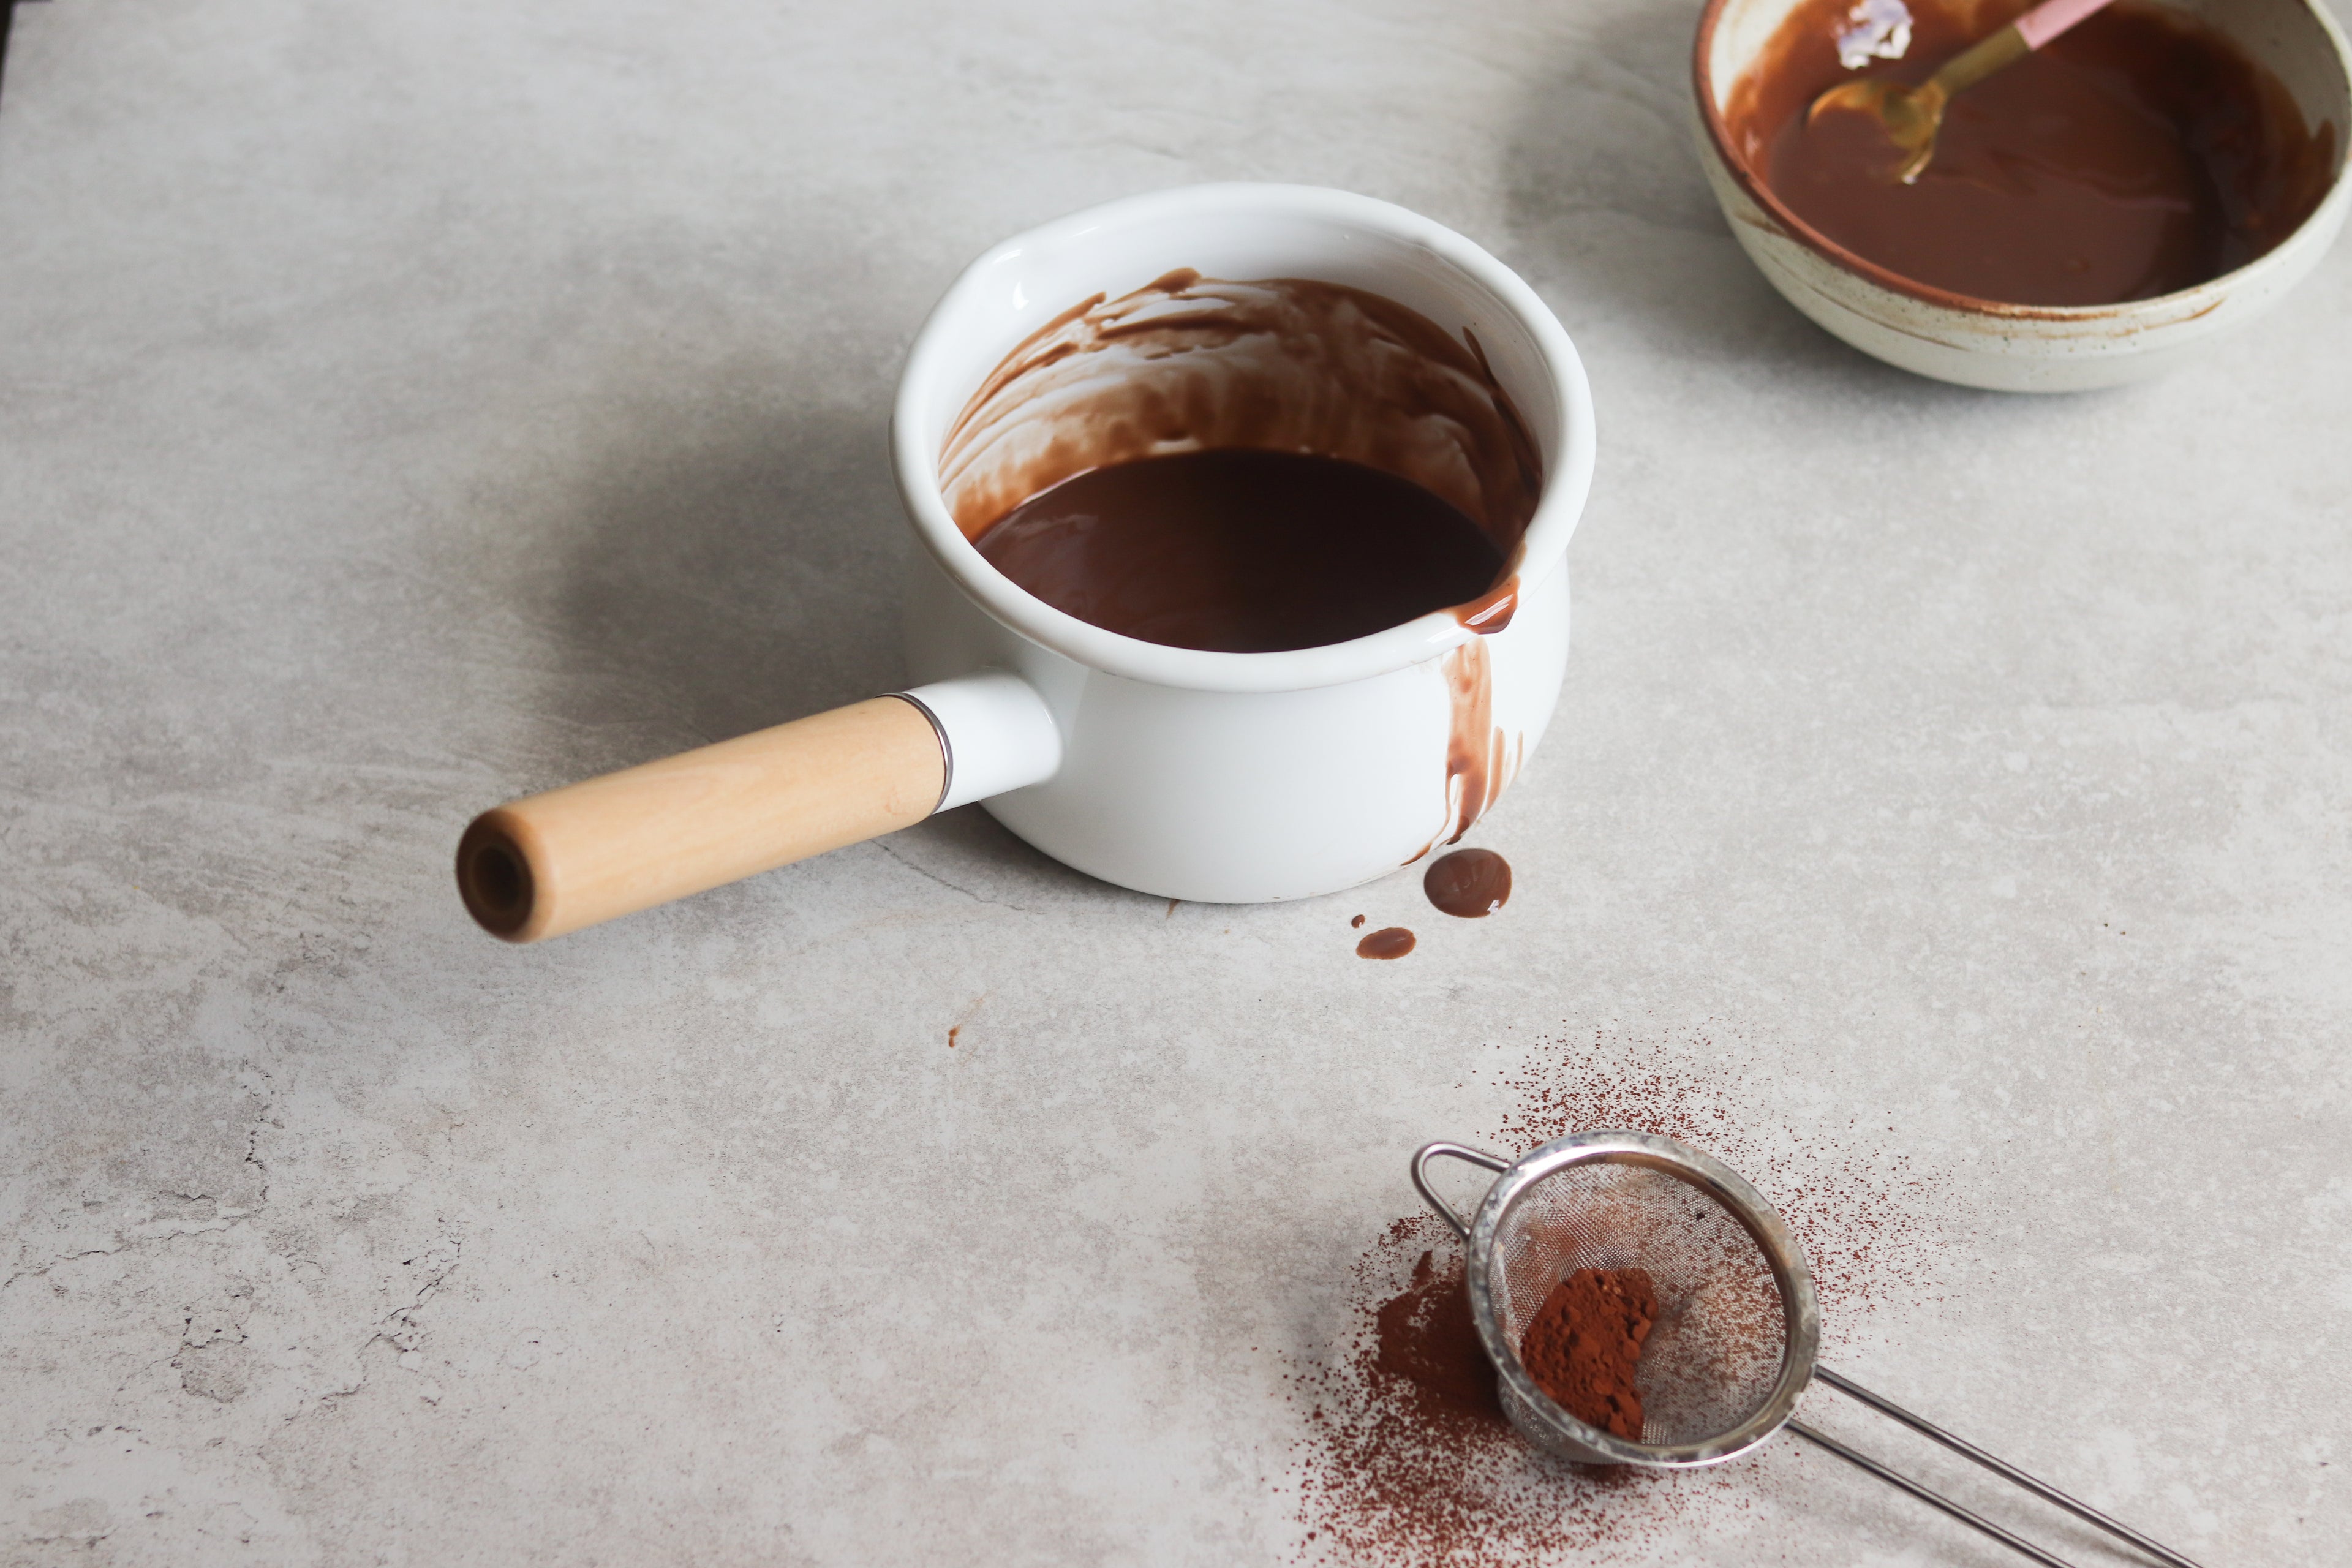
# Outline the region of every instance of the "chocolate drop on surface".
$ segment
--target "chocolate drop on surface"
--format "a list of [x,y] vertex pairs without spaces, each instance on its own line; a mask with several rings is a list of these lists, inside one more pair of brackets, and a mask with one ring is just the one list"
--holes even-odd
[[1360,928],[1365,924],[1366,919],[1365,915],[1358,914],[1350,921],[1351,928]]
[[1423,887],[1430,902],[1441,911],[1460,918],[1481,918],[1501,908],[1509,898],[1512,888],[1511,869],[1502,855],[1482,847],[1453,851],[1433,863],[1424,874]]
[[1357,956],[1372,959],[1399,959],[1413,951],[1417,940],[1409,929],[1399,927],[1388,927],[1370,932],[1360,941],[1356,949]]
[[1325,646],[1363,637],[1482,595],[1504,571],[1503,556],[1485,531],[1462,512],[1421,486],[1361,464],[1293,452],[1223,448],[1138,459],[1083,472],[1027,499],[978,537],[976,546],[1006,577],[1051,605],[1113,632],[1169,646],[1217,651],[1269,652]]
[[2308,131],[2285,87],[2212,27],[2170,7],[2124,0],[1949,100],[1933,161],[1911,186],[1894,180],[1891,142],[1866,116],[1832,111],[1808,125],[1805,111],[1815,95],[1843,79],[1880,75],[1916,85],[1947,59],[2027,8],[2007,0],[1975,6],[1912,0],[1912,43],[1899,62],[1874,58],[1857,71],[1841,66],[1835,38],[1849,26],[1850,0],[1810,0],[1791,14],[1728,99],[1726,119],[1735,148],[1778,197],[1823,237],[1910,280],[1971,298],[2026,305],[2087,306],[2145,299],[2195,286],[2266,253],[2301,224],[2326,193],[2338,128]]

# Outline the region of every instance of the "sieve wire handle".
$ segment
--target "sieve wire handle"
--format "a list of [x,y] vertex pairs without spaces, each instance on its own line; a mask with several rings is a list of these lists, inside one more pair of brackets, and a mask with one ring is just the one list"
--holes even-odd
[[[2196,1563],[1966,1441],[1830,1369],[1817,1364],[1813,1375],[1836,1390],[1939,1444],[2092,1525],[2131,1544],[2172,1568],[2199,1568]],[[1817,1434],[1800,1434],[1820,1441]]]
[[1466,1243],[1470,1227],[1447,1203],[1437,1194],[1427,1177],[1426,1167],[1433,1158],[1450,1157],[1499,1174],[1510,1168],[1510,1163],[1481,1151],[1444,1142],[1435,1142],[1424,1146],[1414,1154],[1411,1167],[1412,1180],[1427,1205]]
[[1790,1419],[1784,1429],[1980,1531],[2045,1568],[2074,1568],[2072,1564],[2018,1536],[1958,1503],[1801,1422]]

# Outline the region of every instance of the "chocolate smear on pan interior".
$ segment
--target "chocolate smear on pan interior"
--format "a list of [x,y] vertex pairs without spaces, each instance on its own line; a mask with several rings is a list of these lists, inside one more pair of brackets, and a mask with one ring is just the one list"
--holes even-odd
[[1464,626],[1485,636],[1507,627],[1517,605],[1517,552],[1541,494],[1542,461],[1528,427],[1469,331],[1456,338],[1414,310],[1370,291],[1305,279],[1224,280],[1180,268],[1115,300],[1097,295],[1073,307],[1017,345],[979,388],[951,427],[940,455],[941,492],[957,524],[1006,575],[1049,604],[1114,631],[1167,644],[1226,651],[1274,651],[1347,641],[1448,606]]
[[940,455],[940,483],[950,511],[967,537],[975,538],[1028,498],[1087,470],[1174,453],[1240,448],[1312,454],[1370,467],[1420,486],[1470,519],[1507,558],[1533,516],[1542,480],[1540,458],[1527,426],[1476,349],[1410,308],[1369,291],[1305,279],[1224,281],[1180,268],[1114,300],[1097,295],[1071,308],[1016,347],[978,389],[950,429]]
[[1181,268],[1114,300],[1099,294],[1073,306],[1013,348],[971,396],[942,443],[940,489],[958,528],[1011,580],[1055,608],[1125,636],[1208,651],[1271,652],[1349,641],[1447,607],[1475,636],[1445,653],[1441,667],[1450,709],[1443,820],[1425,847],[1460,840],[1516,775],[1526,744],[1494,722],[1487,637],[1509,626],[1517,604],[1519,547],[1539,500],[1544,473],[1536,442],[1471,331],[1455,336],[1403,303],[1347,286],[1306,279],[1214,279]]

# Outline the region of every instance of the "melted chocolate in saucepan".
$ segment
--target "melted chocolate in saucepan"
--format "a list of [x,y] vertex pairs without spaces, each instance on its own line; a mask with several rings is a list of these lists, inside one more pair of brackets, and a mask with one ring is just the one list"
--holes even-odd
[[1080,473],[1025,500],[980,536],[977,546],[991,563],[1042,601],[1106,629],[1164,645],[1218,651],[1263,652],[1314,647],[1350,640],[1483,595],[1502,572],[1503,557],[1483,529],[1426,489],[1364,464],[1295,452],[1223,448],[1139,458]]

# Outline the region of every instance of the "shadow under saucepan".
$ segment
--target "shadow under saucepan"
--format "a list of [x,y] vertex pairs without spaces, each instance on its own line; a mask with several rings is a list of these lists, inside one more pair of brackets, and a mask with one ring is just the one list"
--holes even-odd
[[[585,777],[861,700],[904,684],[900,606],[911,541],[890,474],[886,404],[801,408],[764,404],[738,385],[633,413],[623,434],[609,437],[573,493],[554,604],[562,667],[550,710],[578,737],[564,748],[577,762],[572,776]],[[1014,905],[1046,889],[1108,889],[1035,852],[974,805],[949,813],[883,840],[891,858],[961,893]]]
[[606,439],[574,493],[556,604],[568,676],[576,677],[568,720],[625,724],[665,719],[676,725],[679,745],[713,742],[885,691],[900,680],[899,605],[907,541],[887,462],[887,411],[877,405],[793,409],[727,395],[717,388],[709,403],[685,401],[638,411],[625,432]]

